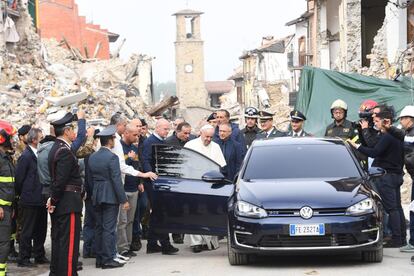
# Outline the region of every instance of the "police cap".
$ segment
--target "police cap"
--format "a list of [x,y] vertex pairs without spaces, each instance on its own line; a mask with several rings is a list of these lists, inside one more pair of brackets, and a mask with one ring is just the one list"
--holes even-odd
[[259,112],[259,116],[260,120],[266,120],[273,119],[274,113],[269,112],[267,111],[263,111],[263,110]]
[[70,112],[68,112],[64,114],[61,118],[57,118],[57,119],[51,122],[51,125],[53,125],[55,129],[60,128],[67,126],[71,126],[73,121],[75,120],[75,119],[74,115]]
[[96,137],[98,137],[113,136],[116,132],[116,126],[114,125],[110,125],[104,129],[97,134],[96,133]]
[[215,120],[217,116],[217,115],[214,111],[212,114],[211,113],[207,119],[207,123],[208,122],[212,120]]
[[297,110],[294,110],[290,112],[291,121],[292,120],[300,120],[304,121],[306,120],[306,116],[304,114]]

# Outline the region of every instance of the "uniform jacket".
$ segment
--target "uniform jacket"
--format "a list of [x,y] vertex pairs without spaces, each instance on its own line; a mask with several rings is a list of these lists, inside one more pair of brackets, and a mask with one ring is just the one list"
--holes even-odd
[[83,207],[81,192],[65,191],[65,187],[68,185],[77,187],[81,190],[83,185],[77,158],[69,146],[62,139],[56,139],[56,140],[49,153],[48,160],[49,169],[52,181],[52,183],[50,187],[52,204],[56,206],[54,214],[59,215],[67,214],[73,212],[81,212]]
[[[307,137],[311,136],[311,135],[303,130],[302,130],[299,136],[297,137]],[[292,130],[288,132],[287,135],[288,136],[293,137],[294,137],[293,134],[294,136],[294,132]]]
[[358,136],[358,131],[353,127],[352,122],[348,121],[349,120],[344,120],[344,121],[341,125],[337,125],[335,121],[326,127],[325,136],[330,137],[339,137],[343,139],[344,140],[349,139],[353,139],[357,134]]
[[241,130],[242,135],[243,133],[245,143],[247,148],[249,148],[253,142],[253,141],[257,139],[261,139],[266,138],[266,133],[264,133],[261,129],[256,126],[253,128],[248,128],[247,126]]
[[35,154],[28,145],[23,152],[18,160],[16,168],[16,175],[15,182],[16,192],[20,197],[19,204],[23,206],[44,206],[45,202],[43,202],[42,193],[42,186],[39,180],[37,166],[37,158]]
[[266,137],[267,138],[283,137],[286,136],[286,133],[278,130],[277,128],[273,126],[272,130],[268,136],[266,132],[264,132],[264,134]]
[[242,145],[230,137],[227,141],[219,140],[218,144],[221,149],[225,159],[227,165],[222,169],[223,173],[226,177],[228,179],[232,181],[237,173],[240,169],[244,156],[244,150]]
[[15,191],[14,182],[15,170],[12,158],[7,154],[1,151],[0,152],[0,206],[11,206],[15,198]]
[[127,198],[122,184],[122,180],[118,156],[106,147],[101,147],[98,151],[89,156],[88,165],[89,174],[93,183],[92,199],[93,205],[108,204],[122,204],[126,202]]

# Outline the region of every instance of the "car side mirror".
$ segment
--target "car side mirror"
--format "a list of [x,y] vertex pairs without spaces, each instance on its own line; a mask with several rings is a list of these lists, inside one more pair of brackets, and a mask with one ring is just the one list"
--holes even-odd
[[368,173],[369,177],[380,177],[387,173],[386,172],[384,169],[377,167],[371,167],[368,169]]
[[217,171],[208,171],[202,176],[202,180],[209,183],[231,183],[231,181],[227,180],[221,172]]

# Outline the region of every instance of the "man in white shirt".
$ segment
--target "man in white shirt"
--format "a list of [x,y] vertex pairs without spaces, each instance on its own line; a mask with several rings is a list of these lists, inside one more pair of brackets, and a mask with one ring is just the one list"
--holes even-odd
[[[200,153],[216,162],[222,167],[226,166],[226,162],[222,152],[219,145],[212,141],[215,131],[213,126],[209,125],[206,125],[201,128],[200,133],[200,137],[196,139],[190,141],[186,143],[184,147],[191,149]],[[219,247],[218,237],[214,236],[198,235],[185,235],[185,240],[191,247],[194,253],[198,253],[203,250],[203,246],[207,246],[209,250],[215,249]]]

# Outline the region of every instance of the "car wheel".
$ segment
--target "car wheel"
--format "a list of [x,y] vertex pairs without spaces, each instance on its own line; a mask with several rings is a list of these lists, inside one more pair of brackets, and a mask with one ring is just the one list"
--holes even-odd
[[235,253],[231,247],[231,243],[230,230],[228,226],[227,244],[228,254],[228,259],[230,264],[233,265],[244,265],[248,264],[248,258],[249,256],[247,254]]
[[383,248],[381,244],[381,247],[375,250],[367,251],[363,251],[362,254],[362,260],[366,262],[382,262],[383,258]]

